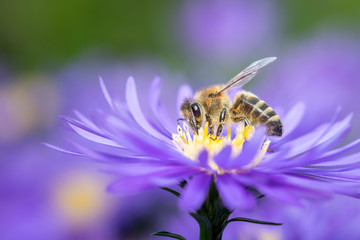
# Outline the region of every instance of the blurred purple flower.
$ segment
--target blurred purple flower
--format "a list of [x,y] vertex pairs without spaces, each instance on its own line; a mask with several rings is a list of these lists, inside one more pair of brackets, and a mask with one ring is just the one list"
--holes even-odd
[[[354,122],[360,121],[360,108],[355,103],[359,100],[360,78],[360,49],[358,41],[341,33],[336,34],[332,33],[324,33],[315,36],[307,41],[303,41],[286,51],[286,55],[279,57],[279,61],[274,66],[274,72],[270,75],[260,84],[253,90],[266,99],[271,99],[272,104],[287,108],[295,104],[300,100],[312,107],[308,109],[307,114],[299,128],[314,127],[330,117],[336,107],[341,106],[347,112],[354,112]],[[358,136],[360,132],[360,128],[358,124],[354,124],[352,132]],[[269,83],[266,88],[262,86],[265,82]]]
[[[278,219],[285,224],[277,227],[260,225],[244,223],[240,223],[229,225],[224,234],[224,239],[288,239],[302,239],[306,240],[327,239],[331,240],[348,239],[358,239],[360,235],[360,229],[357,227],[360,219],[360,202],[356,199],[338,195],[333,200],[318,204],[310,203],[301,208],[288,207],[272,202],[262,202],[257,210],[248,215],[252,217],[271,219]],[[188,223],[184,222],[187,227],[191,224],[188,219]]]
[[47,79],[42,76],[26,76],[19,79],[9,78],[16,83],[4,83],[0,84],[0,146],[10,145],[32,135],[38,131],[44,131],[54,122],[59,103],[57,93],[54,85],[46,81]]
[[244,59],[244,55],[251,53],[265,44],[268,45],[275,34],[274,29],[275,15],[272,3],[261,1],[227,0],[213,0],[209,1],[203,0],[197,0],[193,1],[185,1],[183,6],[181,6],[180,11],[179,23],[180,27],[179,37],[187,46],[190,50],[192,54],[196,54],[205,60],[210,59],[217,61],[225,60],[232,61],[240,58]]
[[[320,200],[330,198],[334,192],[359,198],[359,174],[357,170],[359,154],[343,155],[360,144],[360,139],[340,148],[333,149],[346,135],[350,128],[351,115],[339,121],[336,115],[333,121],[321,125],[306,134],[294,139],[290,135],[296,128],[305,112],[305,105],[300,103],[294,106],[283,119],[285,132],[282,138],[271,137],[264,142],[264,131],[259,127],[249,142],[246,128],[226,137],[217,145],[212,141],[208,141],[206,126],[202,133],[196,138],[190,135],[185,125],[182,130],[179,126],[176,134],[172,134],[175,130],[175,121],[170,120],[159,98],[160,94],[161,80],[156,77],[150,88],[148,101],[153,114],[144,115],[140,106],[134,79],[130,77],[127,81],[125,95],[126,103],[113,101],[102,80],[100,81],[103,92],[111,110],[110,112],[99,111],[90,119],[77,111],[78,120],[67,117],[63,117],[75,132],[96,144],[90,147],[74,142],[79,151],[75,152],[52,146],[56,149],[77,155],[90,157],[107,163],[106,172],[120,177],[108,187],[110,192],[130,193],[161,186],[173,186],[185,178],[188,182],[181,195],[180,205],[187,210],[199,209],[207,196],[209,187],[213,178],[224,204],[230,209],[249,209],[253,207],[258,196],[253,191],[265,194],[268,198],[291,204],[302,205],[302,199]],[[181,101],[191,94],[189,87],[181,87],[177,98]],[[108,150],[96,150],[96,145],[107,146]],[[211,147],[218,150],[209,150]]]
[[0,209],[2,213],[0,217],[0,239],[103,239],[113,231],[109,222],[110,209],[114,207],[113,200],[103,190],[105,183],[104,176],[91,170],[89,164],[85,165],[67,157],[61,156],[40,146],[38,140],[33,143],[23,142],[7,153],[1,152],[0,197]]

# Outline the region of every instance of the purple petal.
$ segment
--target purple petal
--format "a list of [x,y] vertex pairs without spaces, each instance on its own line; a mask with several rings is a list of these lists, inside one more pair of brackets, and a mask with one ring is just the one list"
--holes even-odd
[[334,124],[325,124],[305,135],[287,143],[283,144],[282,148],[290,147],[289,154],[288,152],[288,157],[292,157],[301,154],[310,150],[330,139],[334,137],[338,134],[340,134],[347,131],[350,126],[351,114],[349,116],[342,120]]
[[255,198],[250,195],[240,183],[232,178],[233,177],[227,174],[223,174],[225,175],[217,175],[216,184],[217,189],[223,202],[230,210],[238,208],[245,209],[249,209],[255,206]]
[[320,138],[319,143],[322,143],[342,133],[342,132],[346,132],[351,127],[350,123],[353,115],[351,114],[350,114],[342,120],[336,123],[327,130],[322,138]]
[[358,147],[360,144],[360,139],[357,139],[349,144],[331,151],[324,154],[318,159],[318,162],[323,161],[328,161],[332,158],[334,158],[351,150],[354,148]]
[[[162,178],[172,176],[176,178],[179,176],[182,177],[185,175],[184,179],[193,174],[201,171],[199,169],[191,168],[189,166],[177,164],[173,164],[169,161],[153,160],[143,159],[142,163],[135,160],[133,164],[129,161],[124,164],[120,164],[116,165],[115,164],[109,165],[104,166],[101,171],[117,176],[125,176],[136,177],[145,176],[149,178],[149,180],[158,178]],[[131,157],[128,158],[131,160]]]
[[250,141],[246,141],[243,146],[243,149],[241,154],[235,158],[234,158],[230,164],[231,169],[232,168],[240,168],[253,161],[262,145],[262,143],[264,140],[266,130],[262,127],[258,127],[260,128],[257,128],[253,137]]
[[286,140],[286,138],[290,136],[293,131],[294,131],[301,121],[304,115],[305,111],[305,105],[303,102],[299,102],[292,108],[282,120],[282,121],[284,128],[284,132],[282,138],[276,137],[270,140],[272,140],[271,148],[274,148],[278,146]]
[[[119,131],[118,137],[120,142],[121,139],[126,139],[123,144],[126,148],[132,152],[136,153],[140,155],[148,156],[148,155],[160,158],[169,159],[174,159],[174,161],[182,161],[190,163],[195,163],[189,159],[182,154],[176,149],[174,145],[168,145],[167,142],[164,142],[158,139],[147,138],[133,131],[131,133],[129,128],[129,130],[120,132]],[[171,142],[168,144],[172,144]]]
[[[339,107],[337,108],[332,120],[331,120],[329,124],[325,125],[326,126],[325,129],[322,134],[317,137],[318,141],[322,141],[320,140],[324,138],[322,137],[324,137],[328,134],[329,130],[334,129],[333,125],[334,126],[336,124],[339,117],[341,108]],[[317,142],[316,140],[315,142]]]
[[348,133],[350,129],[350,125],[346,126],[345,125],[343,129],[338,129],[336,133],[317,146],[313,148],[312,153],[312,160],[307,162],[312,163],[317,162],[317,160],[313,158],[316,158],[314,157],[322,154],[330,149],[331,149],[340,143]]
[[193,93],[192,88],[188,85],[182,85],[179,90],[178,92],[177,101],[177,109],[180,109],[181,107],[181,106],[186,98],[191,98],[193,97]]
[[82,122],[87,126],[95,131],[100,131],[100,130],[90,119],[85,116],[80,112],[76,110],[74,110],[75,115],[78,117],[81,122]]
[[208,169],[210,168],[208,162],[208,152],[205,148],[205,150],[201,151],[198,156],[199,166],[203,168]]
[[327,162],[325,163],[323,164],[325,165],[313,165],[320,168],[334,168],[345,167],[351,165],[359,164],[360,162],[360,153],[356,153],[354,154],[350,155],[336,159],[337,160],[330,161],[327,159],[322,159]]
[[284,138],[291,134],[296,128],[298,126],[302,119],[304,115],[306,107],[304,103],[305,102],[299,102],[287,113],[282,122],[283,122],[283,125],[287,128],[284,128],[284,132],[283,136]]
[[105,98],[109,105],[112,110],[115,110],[114,105],[112,101],[112,98],[111,98],[109,93],[106,87],[102,78],[102,77],[99,76],[100,87],[101,87],[103,93]]
[[127,81],[126,88],[126,101],[130,111],[135,121],[147,132],[152,136],[153,136],[159,139],[164,139],[164,136],[154,129],[145,117],[140,107],[140,105],[138,99],[136,90],[135,81],[132,77],[129,77]]
[[156,169],[156,170],[149,168],[142,169],[143,173],[144,172],[148,171],[148,173],[143,175],[130,177],[129,176],[119,179],[114,182],[109,186],[108,190],[112,192],[117,192],[121,193],[126,194],[134,193],[154,188],[160,186],[166,186],[173,185],[178,183],[182,180],[193,174],[198,173],[198,170],[194,170],[187,167],[177,169],[175,168],[170,168]]
[[110,146],[119,148],[123,147],[116,142],[96,132],[69,118],[63,117],[68,123],[71,128],[77,133],[81,136],[91,141]]
[[171,122],[170,118],[167,113],[164,109],[160,101],[161,83],[162,85],[161,78],[159,77],[155,77],[150,88],[149,95],[149,105],[151,109],[153,114],[155,117],[157,121],[157,125],[161,130],[167,137],[171,138],[171,134],[168,129],[171,129],[170,126],[166,126],[167,124]]
[[41,144],[45,145],[45,146],[61,152],[73,155],[80,156],[84,156],[83,154],[67,150],[57,146],[47,143],[41,143]]
[[207,196],[212,179],[212,176],[205,173],[203,173],[195,176],[189,181],[185,187],[184,191],[182,193],[179,204],[181,208],[189,212],[199,209],[205,200]]
[[229,167],[230,158],[232,150],[232,146],[228,145],[223,148],[220,153],[215,156],[214,159],[215,163],[221,168],[226,169]]

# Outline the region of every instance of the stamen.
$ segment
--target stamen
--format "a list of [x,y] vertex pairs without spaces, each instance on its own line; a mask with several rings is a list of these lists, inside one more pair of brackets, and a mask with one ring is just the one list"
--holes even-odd
[[203,133],[204,139],[206,139],[208,138],[208,130],[209,124],[207,121],[204,126],[204,135]]
[[220,168],[215,162],[214,158],[224,147],[229,145],[232,146],[231,158],[241,154],[244,142],[246,141],[250,141],[256,129],[252,126],[239,125],[236,129],[234,138],[232,139],[230,126],[228,126],[228,132],[227,137],[213,138],[209,132],[209,124],[207,121],[202,128],[199,129],[199,134],[190,135],[190,130],[188,125],[184,123],[182,128],[179,124],[177,130],[178,134],[172,134],[173,142],[179,151],[192,160],[197,161],[199,153],[205,148],[208,152],[208,166],[219,174],[223,174],[229,172],[246,172],[250,169],[258,165],[263,157],[267,152],[270,143],[269,139],[265,141],[253,161],[240,169],[225,170]]
[[244,131],[244,137],[246,140],[250,140],[254,134],[255,132],[255,128],[253,126],[247,125],[249,126],[245,126]]
[[182,129],[179,124],[178,126],[177,124],[177,131],[179,134],[180,135],[184,134],[182,133]]
[[228,126],[228,133],[227,138],[229,142],[231,139],[231,128],[232,127]]
[[188,143],[184,135],[181,127],[179,126],[181,125],[178,125],[177,130],[179,134],[180,137],[185,144],[189,144]]
[[192,140],[190,134],[189,128],[187,124],[185,123],[183,123],[183,128],[186,133],[186,137],[190,145],[192,142]]
[[185,139],[184,135],[179,136],[181,137],[182,141],[186,144],[188,144],[187,140]]
[[248,164],[249,165],[244,166],[244,169],[249,169],[253,168],[259,164],[261,160],[264,156],[265,155],[270,144],[270,140],[266,140],[263,145],[261,149],[257,154],[253,161]]

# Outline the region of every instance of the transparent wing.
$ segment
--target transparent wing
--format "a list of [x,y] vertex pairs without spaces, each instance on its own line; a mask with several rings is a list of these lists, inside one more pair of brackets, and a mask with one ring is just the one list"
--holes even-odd
[[264,67],[277,59],[276,57],[267,57],[269,58],[264,58],[260,60],[254,62],[234,77],[227,83],[224,86],[217,94],[217,95],[221,93],[222,92],[235,88],[241,87],[251,80],[257,73],[259,69],[263,68]]

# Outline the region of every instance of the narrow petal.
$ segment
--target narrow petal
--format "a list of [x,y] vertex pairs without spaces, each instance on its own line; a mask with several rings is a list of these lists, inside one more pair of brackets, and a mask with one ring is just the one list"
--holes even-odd
[[76,110],[74,110],[75,115],[79,118],[80,122],[81,121],[87,126],[95,131],[100,131],[100,130],[90,119],[85,116],[80,112]]
[[334,136],[338,135],[343,132],[346,132],[351,127],[350,123],[352,118],[352,114],[350,114],[342,120],[337,122],[327,131],[326,132],[322,138],[320,138],[319,143],[321,143],[333,138],[334,138]]
[[102,78],[102,77],[99,76],[100,87],[101,87],[103,93],[105,98],[109,105],[112,110],[115,110],[114,103],[113,103],[109,93],[106,87]]
[[186,98],[192,98],[193,96],[193,92],[190,86],[188,85],[182,85],[179,90],[178,92],[177,101],[177,109],[180,109],[181,107],[181,106]]
[[310,150],[339,134],[348,130],[350,126],[351,114],[349,116],[342,120],[335,123],[325,124],[312,131],[307,134],[287,143],[283,144],[282,148],[291,147],[287,157],[292,157],[301,154]]
[[182,193],[179,204],[180,204],[180,207],[189,212],[199,209],[205,200],[207,196],[211,182],[213,176],[203,173],[195,176],[189,181],[185,187],[184,191]]
[[[249,185],[254,187],[267,196],[278,201],[290,204],[295,205],[301,206],[301,199],[306,198],[316,200],[322,200],[329,199],[331,196],[330,189],[325,187],[329,184],[313,179],[299,175],[293,175],[294,177],[290,177],[286,175],[272,174],[266,174],[259,172],[252,172],[246,180]],[[243,182],[243,179],[239,180]]]
[[360,163],[360,153],[356,153],[354,154],[343,157],[337,159],[332,161],[326,160],[325,163],[321,163],[325,161],[322,161],[317,165],[313,165],[319,168],[336,168],[345,167],[358,164]]
[[130,130],[121,132],[118,136],[120,142],[122,138],[127,140],[124,142],[124,146],[128,149],[140,155],[144,155],[145,156],[150,154],[155,157],[167,159],[172,158],[176,158],[176,160],[183,161],[192,161],[186,157],[176,150],[175,146],[171,147],[161,140],[157,139],[146,138],[139,134],[135,132],[130,132]]
[[176,184],[187,177],[190,174],[195,174],[199,171],[194,171],[190,169],[185,167],[180,169],[172,168],[161,170],[154,171],[149,168],[150,173],[142,175],[136,176],[127,176],[116,180],[108,187],[108,191],[113,192],[124,194],[130,194],[140,192],[144,190],[152,189],[160,186],[164,186],[164,187]]
[[282,121],[284,128],[283,136],[281,138],[277,137],[273,137],[272,139],[271,148],[274,148],[278,146],[282,143],[286,141],[287,139],[300,123],[305,113],[305,105],[303,102],[299,102],[292,108],[291,109],[282,120]]
[[151,85],[148,98],[149,100],[149,105],[155,118],[157,122],[157,125],[161,130],[164,134],[166,136],[171,139],[171,134],[168,129],[171,127],[166,125],[170,122],[170,118],[167,113],[164,109],[160,101],[160,97],[161,87],[162,82],[160,77],[155,77]]
[[164,139],[164,136],[154,129],[145,117],[140,107],[140,105],[138,99],[136,90],[135,81],[132,77],[129,77],[127,81],[126,88],[126,101],[129,108],[129,110],[133,116],[134,120],[147,132],[152,136],[153,136],[160,139]]
[[332,136],[328,138],[323,142],[317,146],[312,150],[312,160],[306,162],[311,163],[318,161],[315,159],[320,155],[338,145],[344,138],[348,133],[350,130],[350,125],[346,126],[344,126],[344,128],[339,130]]
[[320,157],[317,161],[320,162],[324,161],[328,161],[332,158],[334,158],[343,154],[359,146],[360,144],[360,139],[358,139],[344,146],[331,151],[327,152]]
[[306,109],[304,102],[299,102],[288,112],[282,121],[284,126],[286,126],[286,128],[284,128],[284,133],[282,137],[284,138],[290,135],[296,128],[298,126],[302,119],[305,113],[305,109]]
[[80,156],[84,156],[83,154],[76,152],[67,150],[57,146],[47,143],[40,143],[43,144],[45,146],[61,152],[73,155]]
[[229,175],[225,174],[226,175],[218,175],[216,181],[216,186],[222,200],[225,205],[231,210],[238,208],[245,209],[249,209],[255,206],[255,200],[253,196],[252,196],[245,190],[243,186]]
[[71,128],[77,133],[81,136],[91,141],[106,145],[114,147],[118,147],[120,148],[123,147],[116,142],[114,141],[113,140],[101,135],[93,130],[90,129],[74,121],[73,121],[69,118],[64,118],[68,123]]

